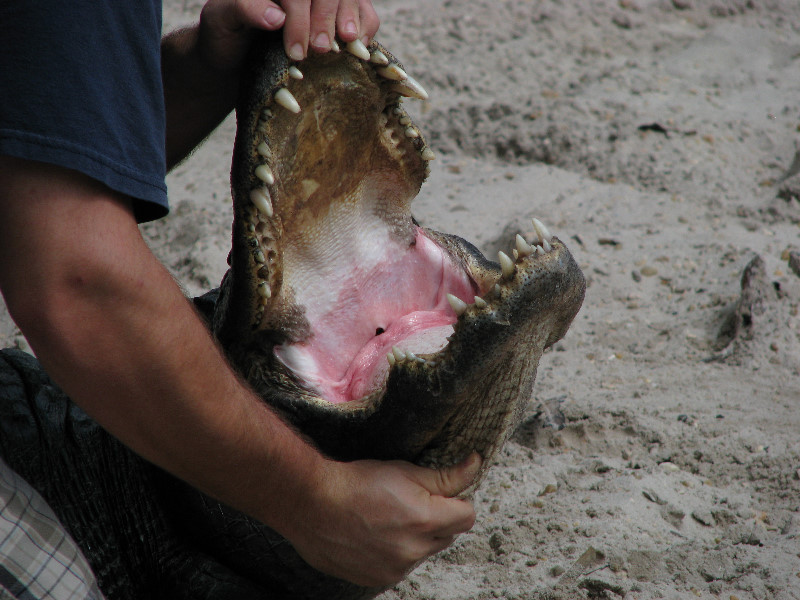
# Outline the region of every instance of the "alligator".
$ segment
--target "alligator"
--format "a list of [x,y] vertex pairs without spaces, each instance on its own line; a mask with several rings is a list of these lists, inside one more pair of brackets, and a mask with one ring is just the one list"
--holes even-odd
[[[239,98],[231,180],[234,213],[229,268],[219,289],[194,300],[232,364],[267,403],[325,454],[337,460],[402,459],[433,468],[454,465],[475,451],[483,457],[481,471],[462,495],[472,494],[528,405],[542,352],[563,336],[583,302],[584,277],[564,244],[535,219],[530,242],[518,234],[511,250],[491,262],[466,240],[419,225],[409,207],[427,176],[434,153],[403,107],[403,98],[425,98],[428,94],[381,44],[350,43],[337,52],[314,54],[298,64],[286,59],[279,36],[266,35],[256,43]],[[101,429],[57,388],[30,355],[7,349],[0,354],[0,456],[44,495],[87,556],[108,599],[159,598],[225,599],[290,598],[354,599],[375,597],[381,590],[360,587],[313,570],[277,533],[147,463]]]

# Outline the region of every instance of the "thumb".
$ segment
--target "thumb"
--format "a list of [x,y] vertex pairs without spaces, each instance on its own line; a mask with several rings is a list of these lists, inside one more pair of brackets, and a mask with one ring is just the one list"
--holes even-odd
[[475,451],[460,463],[444,469],[437,470],[432,472],[432,476],[428,481],[423,484],[431,494],[447,497],[454,497],[470,485],[479,472],[482,462],[480,455]]

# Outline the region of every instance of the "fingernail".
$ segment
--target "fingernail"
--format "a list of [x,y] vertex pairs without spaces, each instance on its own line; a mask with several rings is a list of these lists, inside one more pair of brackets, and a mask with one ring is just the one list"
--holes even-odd
[[280,27],[283,23],[285,19],[285,13],[277,8],[271,7],[265,11],[264,15],[264,19],[269,26],[274,27]]
[[465,459],[463,465],[465,470],[469,472],[477,472],[479,469],[482,462],[482,459],[479,453],[474,452]]
[[288,55],[292,60],[302,60],[304,57],[304,51],[303,46],[299,43],[295,43],[289,48]]
[[370,38],[367,36],[365,36],[361,38],[361,40],[364,44],[365,46],[369,46],[370,42]]
[[349,36],[356,36],[358,32],[357,27],[354,21],[350,20],[344,25],[343,29],[343,33]]
[[317,35],[313,40],[312,44],[315,48],[328,50],[331,46],[329,37],[327,33],[322,32]]

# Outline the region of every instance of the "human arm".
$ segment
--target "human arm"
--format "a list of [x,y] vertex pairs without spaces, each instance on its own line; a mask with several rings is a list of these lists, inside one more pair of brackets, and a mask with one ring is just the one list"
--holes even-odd
[[318,52],[328,51],[334,35],[346,42],[358,39],[368,43],[378,29],[379,21],[370,0],[285,0],[278,5],[268,0],[213,0],[204,5],[199,24],[167,34],[162,41],[162,64],[167,122],[166,142],[168,170],[185,157],[233,110],[238,92],[241,65],[254,29],[275,30],[283,27],[286,52],[294,60],[302,59],[307,53],[309,46]]
[[216,498],[255,517],[284,535],[310,564],[326,572],[364,585],[385,585],[393,582],[422,558],[446,546],[455,534],[470,528],[475,515],[467,502],[449,498],[468,484],[478,465],[474,464],[439,473],[404,463],[353,462],[347,464],[326,460],[291,431],[235,377],[187,300],[141,239],[127,199],[87,177],[63,168],[0,156],[0,286],[11,313],[49,373],[85,412],[141,455]]

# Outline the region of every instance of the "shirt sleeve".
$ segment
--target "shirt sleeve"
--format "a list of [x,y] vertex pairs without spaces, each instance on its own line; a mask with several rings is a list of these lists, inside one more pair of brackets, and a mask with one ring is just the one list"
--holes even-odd
[[3,0],[0,4],[0,153],[55,164],[81,172],[132,198],[137,219],[142,222],[163,216],[167,211],[165,139],[165,114],[160,60],[161,0],[130,2],[86,0]]

